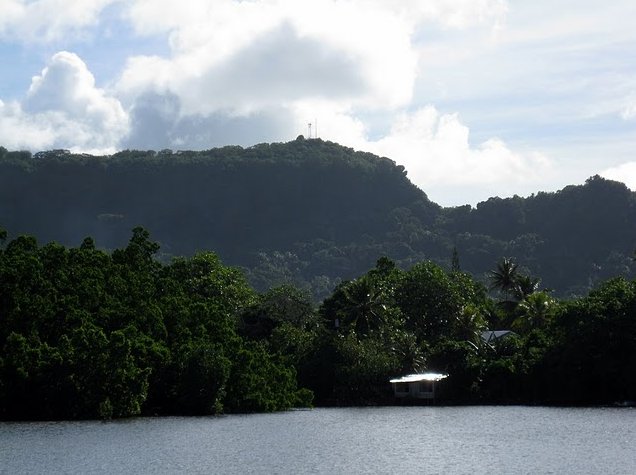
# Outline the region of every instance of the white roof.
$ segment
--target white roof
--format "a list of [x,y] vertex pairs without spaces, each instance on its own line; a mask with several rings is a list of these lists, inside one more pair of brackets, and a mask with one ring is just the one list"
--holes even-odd
[[412,374],[403,376],[399,378],[391,379],[389,383],[407,383],[425,381],[439,381],[449,376],[448,374],[436,373],[422,373],[420,374]]

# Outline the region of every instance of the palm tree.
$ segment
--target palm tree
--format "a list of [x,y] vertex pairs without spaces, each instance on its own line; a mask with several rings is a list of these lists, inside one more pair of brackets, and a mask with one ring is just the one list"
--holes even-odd
[[345,324],[360,334],[366,334],[369,330],[379,327],[384,321],[384,314],[387,308],[385,303],[386,297],[384,290],[381,286],[377,285],[366,276],[351,282],[342,289],[344,298],[346,320]]
[[518,301],[522,301],[528,297],[536,292],[539,288],[540,283],[540,279],[526,275],[518,275],[516,278],[516,284],[513,289],[513,293],[515,297]]
[[518,331],[523,332],[528,332],[535,328],[544,328],[556,310],[557,302],[550,295],[545,292],[535,292],[519,303],[517,308],[518,316],[513,323],[513,328]]
[[486,321],[479,308],[476,305],[470,304],[463,308],[455,317],[454,322],[454,327],[455,339],[469,342],[473,344],[478,344],[481,340],[481,332],[487,328]]
[[426,366],[426,357],[421,346],[417,344],[417,340],[415,335],[404,332],[397,332],[394,334],[401,338],[393,344],[392,351],[401,363],[401,372],[406,373],[417,373],[423,370]]
[[490,272],[491,289],[495,289],[504,295],[504,301],[509,301],[510,294],[514,289],[516,285],[518,277],[518,271],[517,273],[518,265],[512,259],[504,257],[497,265],[496,269],[491,271]]

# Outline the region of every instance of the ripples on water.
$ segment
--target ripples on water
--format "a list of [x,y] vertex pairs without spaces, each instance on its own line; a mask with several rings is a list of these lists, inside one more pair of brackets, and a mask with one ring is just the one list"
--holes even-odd
[[383,407],[372,408],[319,409],[272,414],[197,418],[143,418],[103,423],[93,422],[0,423],[0,473],[92,473],[323,473],[327,474],[378,473],[483,474],[551,473],[636,474],[636,409],[592,408],[585,409],[520,407]]

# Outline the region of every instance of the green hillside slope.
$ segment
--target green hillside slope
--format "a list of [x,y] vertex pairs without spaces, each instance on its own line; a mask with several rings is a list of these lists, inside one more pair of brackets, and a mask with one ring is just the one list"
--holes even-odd
[[390,160],[320,140],[299,139],[285,144],[263,144],[248,148],[228,147],[199,152],[125,151],[110,156],[98,157],[55,151],[37,153],[0,151],[0,225],[12,236],[28,232],[43,242],[56,241],[66,245],[78,245],[85,236],[92,236],[100,247],[109,249],[125,245],[134,226],[144,226],[161,245],[163,255],[190,255],[199,250],[215,250],[228,264],[244,266],[252,283],[261,290],[273,284],[291,282],[311,288],[317,299],[327,295],[339,280],[355,277],[373,266],[378,257],[386,254],[404,268],[427,258],[448,267],[455,248],[462,268],[480,278],[503,256],[514,257],[529,273],[542,278],[543,284],[562,295],[583,294],[599,280],[616,275],[634,276],[635,267],[631,258],[636,241],[636,211],[634,194],[622,184],[594,177],[581,186],[570,186],[556,193],[539,193],[528,198],[491,199],[478,205],[444,209],[434,203],[408,180],[405,169]]

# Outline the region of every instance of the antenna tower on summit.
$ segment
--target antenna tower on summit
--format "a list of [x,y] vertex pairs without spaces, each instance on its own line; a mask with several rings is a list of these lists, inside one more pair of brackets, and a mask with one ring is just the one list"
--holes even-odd
[[[308,138],[311,139],[317,139],[318,137],[318,118],[314,119],[314,122],[308,122],[307,127],[308,125]],[[312,132],[312,127],[313,129],[313,135]]]

